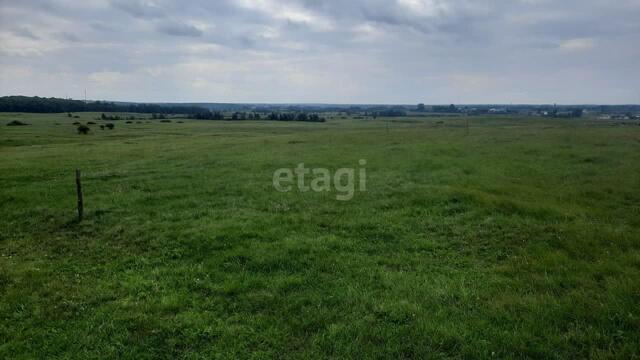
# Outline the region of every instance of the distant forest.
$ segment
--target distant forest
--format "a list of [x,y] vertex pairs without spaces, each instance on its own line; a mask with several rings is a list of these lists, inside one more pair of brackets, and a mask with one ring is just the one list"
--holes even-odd
[[[471,104],[461,105],[392,105],[280,104],[247,104],[207,103],[158,103],[152,104],[102,101],[86,101],[68,99],[20,96],[0,96],[0,112],[62,113],[83,112],[119,112],[157,114],[182,114],[189,118],[205,120],[262,120],[323,122],[323,118],[315,114],[325,114],[330,113],[373,118],[381,117],[430,116],[425,114],[481,115],[486,114],[518,114],[566,117],[580,117],[585,110],[593,114],[617,114],[636,115],[640,113],[640,105],[528,105]],[[230,118],[225,118],[224,113],[233,114]]]
[[303,111],[299,112],[273,112],[262,114],[255,112],[235,112],[226,118],[224,113],[219,111],[211,111],[202,107],[190,105],[168,104],[153,104],[119,103],[96,101],[84,102],[86,101],[55,98],[49,98],[17,96],[0,97],[0,112],[60,113],[68,113],[70,117],[72,112],[102,112],[101,120],[134,120],[131,116],[106,115],[105,112],[139,113],[152,114],[152,119],[167,119],[167,114],[182,114],[186,118],[202,120],[257,120],[280,121],[324,122],[325,118],[315,114]]
[[120,103],[97,101],[90,101],[88,102],[77,100],[54,98],[33,97],[19,96],[8,96],[4,97],[0,97],[0,112],[20,112],[43,113],[85,112],[119,112],[142,113],[175,114],[193,114],[207,111],[201,107],[191,106],[150,104],[124,103]]

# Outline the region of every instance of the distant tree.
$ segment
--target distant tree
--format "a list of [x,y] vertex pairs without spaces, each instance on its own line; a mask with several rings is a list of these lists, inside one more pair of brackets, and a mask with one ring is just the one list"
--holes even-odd
[[415,109],[419,112],[425,112],[426,110],[425,104],[421,103],[417,105],[417,109]]
[[77,127],[77,131],[79,135],[80,134],[87,135],[90,130],[91,129],[87,126],[85,125],[81,125]]
[[456,113],[459,111],[457,107],[453,104],[452,104],[448,106],[440,106],[436,105],[432,107],[432,111],[434,112],[443,113]]
[[24,126],[29,125],[29,124],[21,122],[22,121],[16,120],[14,120],[8,123],[7,122],[7,126]]

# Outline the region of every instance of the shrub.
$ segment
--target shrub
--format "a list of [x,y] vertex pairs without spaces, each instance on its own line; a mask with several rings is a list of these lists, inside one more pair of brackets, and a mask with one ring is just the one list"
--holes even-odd
[[165,119],[161,120],[160,121],[160,122],[167,123],[171,123],[171,120]]
[[113,130],[115,126],[113,123],[109,123],[105,124],[105,127],[109,129],[109,130]]
[[104,125],[100,125],[100,129],[103,130],[105,129],[105,126]]
[[88,126],[84,125],[79,125],[77,129],[78,134],[81,134],[86,135],[90,130],[90,128]]
[[13,120],[6,125],[9,126],[25,126],[30,124],[24,123],[22,122],[17,120]]
[[86,125],[94,125],[97,123],[90,121],[86,123],[88,124]]
[[77,122],[73,122],[73,125],[81,125],[81,123],[76,121]]
[[126,124],[132,124],[132,121],[126,121]]

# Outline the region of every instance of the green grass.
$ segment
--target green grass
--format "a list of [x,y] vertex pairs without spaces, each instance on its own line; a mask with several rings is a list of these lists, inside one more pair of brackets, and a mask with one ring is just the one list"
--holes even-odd
[[[325,124],[197,121],[128,124],[120,120],[112,132],[92,126],[91,135],[76,135],[72,121],[90,122],[97,114],[80,114],[82,119],[70,119],[64,114],[0,114],[0,358],[511,358],[639,358],[640,349],[640,127],[592,120],[553,120],[503,117],[472,118],[468,137],[464,119],[331,120]],[[367,189],[347,202],[336,201],[334,193],[279,193],[272,188],[273,171],[303,162],[309,167],[358,167],[358,159],[367,159]],[[86,219],[76,222],[74,168],[83,169]],[[15,127],[4,126],[14,118],[32,125]]]

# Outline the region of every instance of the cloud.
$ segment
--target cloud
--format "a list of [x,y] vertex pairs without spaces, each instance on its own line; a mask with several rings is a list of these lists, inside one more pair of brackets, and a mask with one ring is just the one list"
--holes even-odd
[[593,39],[585,38],[578,38],[576,39],[572,39],[562,42],[559,46],[560,49],[568,51],[579,51],[586,50],[590,49],[594,47],[594,43]]
[[39,40],[40,38],[32,32],[29,28],[24,27],[20,27],[15,29],[14,28],[13,33],[18,36],[19,36],[33,40]]
[[640,95],[634,85],[640,81],[637,63],[640,47],[629,45],[640,43],[640,5],[634,0],[607,2],[600,0],[496,0],[492,1],[460,0],[195,0],[45,0],[0,1],[0,69],[23,69],[0,83],[0,95],[19,93],[46,96],[65,96],[87,87],[91,97],[103,99],[153,101],[425,103],[480,102],[638,102]]
[[164,11],[159,7],[152,1],[140,0],[111,0],[111,5],[116,8],[127,13],[132,16],[139,18],[155,18],[164,16]]
[[61,39],[71,42],[80,42],[81,40],[77,35],[71,32],[63,31],[58,34]]
[[159,32],[169,35],[175,36],[194,37],[199,37],[203,35],[202,31],[196,27],[192,25],[175,22],[165,22],[160,24],[157,28]]
[[95,83],[99,86],[112,86],[124,80],[125,78],[124,74],[119,72],[109,71],[102,71],[96,72],[89,74],[88,80]]

